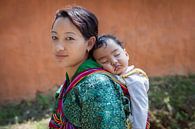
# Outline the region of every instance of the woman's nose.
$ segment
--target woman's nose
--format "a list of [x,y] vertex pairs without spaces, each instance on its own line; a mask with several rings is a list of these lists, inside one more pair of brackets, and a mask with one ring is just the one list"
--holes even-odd
[[62,43],[58,43],[56,46],[56,52],[58,52],[64,50],[64,45]]

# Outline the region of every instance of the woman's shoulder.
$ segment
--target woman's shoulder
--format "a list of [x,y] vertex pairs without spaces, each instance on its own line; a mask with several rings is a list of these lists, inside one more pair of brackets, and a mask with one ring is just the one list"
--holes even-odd
[[82,79],[81,83],[90,84],[105,84],[103,85],[108,84],[113,84],[114,82],[108,75],[101,73],[95,73],[91,74],[87,76],[83,79]]
[[108,74],[105,74],[101,72],[102,73],[98,72],[96,73],[95,73],[88,75],[78,82],[76,87],[80,87],[81,86],[82,88],[87,87],[85,88],[94,87],[108,87],[106,88],[111,87],[120,87],[120,85],[111,78],[113,77],[106,75]]
[[91,74],[87,76],[82,80],[85,81],[90,81],[88,80],[95,81],[99,81],[97,82],[101,81],[99,82],[104,81],[108,81],[108,80],[112,81],[112,79],[107,75],[103,73],[94,73],[92,74]]
[[112,78],[107,75],[106,75],[102,73],[95,73],[90,75],[89,75],[82,80],[77,84],[76,89],[82,93],[97,93],[103,95],[103,96],[109,93],[111,93],[115,92],[117,94],[122,94],[122,90],[119,84],[112,80]]

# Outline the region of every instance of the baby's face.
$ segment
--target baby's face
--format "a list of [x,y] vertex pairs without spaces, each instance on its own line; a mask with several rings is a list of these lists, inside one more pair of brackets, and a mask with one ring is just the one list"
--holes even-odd
[[96,49],[93,54],[93,56],[98,63],[102,65],[104,69],[105,69],[113,74],[115,74],[120,75],[124,73],[128,66],[128,64],[129,56],[127,52],[112,40],[110,40],[107,42],[107,46],[105,45],[104,45],[100,48]]

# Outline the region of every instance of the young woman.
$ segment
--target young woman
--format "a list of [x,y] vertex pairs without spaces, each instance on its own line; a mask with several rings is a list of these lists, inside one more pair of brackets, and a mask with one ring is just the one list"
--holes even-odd
[[110,77],[105,74],[103,69],[92,59],[90,58],[89,53],[96,41],[98,33],[98,21],[95,15],[89,11],[81,7],[72,7],[62,10],[58,11],[54,20],[51,31],[51,36],[53,41],[54,53],[57,61],[66,71],[66,79],[63,85],[59,89],[56,93],[56,103],[49,125],[50,128],[71,129],[80,129],[78,128],[87,129],[125,129],[125,116],[123,102],[123,94],[120,85],[114,82]]

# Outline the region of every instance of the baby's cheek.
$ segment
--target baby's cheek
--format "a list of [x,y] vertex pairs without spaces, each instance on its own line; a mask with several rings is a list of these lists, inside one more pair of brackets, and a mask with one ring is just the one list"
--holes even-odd
[[108,70],[108,67],[106,65],[102,65],[104,69]]
[[114,70],[112,66],[105,66],[105,68],[103,68],[112,73],[114,73]]

